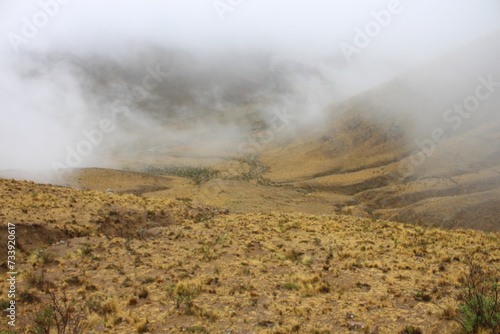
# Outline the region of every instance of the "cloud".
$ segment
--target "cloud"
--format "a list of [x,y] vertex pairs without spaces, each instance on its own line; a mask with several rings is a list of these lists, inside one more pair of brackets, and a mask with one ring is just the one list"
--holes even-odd
[[[0,96],[3,106],[0,112],[0,169],[17,168],[50,168],[52,161],[65,161],[69,147],[75,147],[85,138],[82,131],[94,129],[102,119],[109,116],[114,102],[121,99],[131,113],[117,120],[117,128],[83,165],[104,165],[106,155],[115,147],[124,147],[131,138],[142,138],[130,125],[132,117],[137,127],[158,134],[165,130],[156,116],[160,110],[178,115],[205,112],[228,112],[240,102],[269,101],[260,112],[272,115],[276,105],[285,101],[309,118],[320,118],[322,109],[333,102],[367,89],[492,31],[500,29],[500,5],[494,0],[397,1],[393,0],[362,1],[320,0],[309,2],[298,0],[242,0],[198,1],[156,0],[101,1],[49,0],[23,1],[6,0],[0,3],[0,70]],[[167,68],[176,70],[169,79],[147,94],[145,101],[133,101],[134,88],[143,86],[148,66],[155,66],[159,60]],[[237,119],[222,126],[219,121],[201,125],[187,133],[171,128],[160,139],[170,141],[212,131],[234,135],[243,125]],[[396,4],[403,9],[386,25],[380,24],[380,31],[371,35],[367,29],[377,23],[375,16]],[[366,45],[348,61],[342,51],[342,42],[354,45],[359,31],[370,36]],[[222,16],[213,5],[219,2],[229,8]]]

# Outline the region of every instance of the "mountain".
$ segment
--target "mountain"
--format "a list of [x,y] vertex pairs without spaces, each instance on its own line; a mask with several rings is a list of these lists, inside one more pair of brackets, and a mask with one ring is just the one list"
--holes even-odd
[[[186,54],[145,46],[142,57],[129,55],[132,60],[84,59],[61,56],[43,60],[47,67],[26,75],[35,77],[52,67],[68,66],[80,79],[80,87],[96,107],[92,112],[105,114],[110,102],[118,98],[130,111],[115,120],[116,130],[94,147],[91,156],[100,168],[61,169],[55,180],[43,171],[0,171],[0,242],[5,245],[15,237],[15,260],[7,247],[0,248],[1,291],[15,291],[17,326],[30,333],[68,332],[75,333],[353,333],[459,333],[478,318],[477,298],[497,298],[500,267],[500,117],[500,66],[492,66],[500,58],[499,33],[494,33],[348,99],[329,104],[323,113],[307,114],[323,105],[322,97],[336,101],[335,84],[315,92],[325,77],[313,68],[294,63],[278,66],[268,57],[246,56],[231,64],[241,78]],[[129,95],[145,73],[141,58],[177,69],[143,101]],[[12,304],[4,294],[0,299],[2,310]],[[13,333],[10,326],[1,321],[0,332]],[[498,315],[498,304],[483,303]],[[483,319],[483,332],[495,332]],[[14,179],[38,179],[44,184]]]
[[[261,162],[270,168],[265,177],[278,184],[302,188],[312,192],[333,192],[349,196],[354,205],[346,206],[365,214],[398,221],[439,226],[448,228],[463,227],[495,231],[500,230],[499,210],[500,206],[500,114],[498,108],[500,104],[500,64],[492,68],[500,54],[500,48],[493,42],[500,37],[500,33],[495,33],[452,52],[429,64],[425,64],[382,85],[330,107],[328,119],[312,133],[292,141],[284,146],[276,145],[262,154]],[[462,107],[463,114],[454,111],[457,104],[470,104],[473,113]],[[487,96],[483,102],[474,96],[480,93]],[[474,102],[480,102],[474,111]]]
[[[209,205],[219,205],[238,212],[278,211],[317,214],[350,214],[362,217],[452,228],[469,228],[499,232],[500,185],[500,122],[498,108],[500,104],[500,65],[495,65],[500,54],[499,31],[477,40],[375,87],[344,100],[329,105],[324,112],[308,115],[323,104],[313,99],[324,99],[331,90],[330,100],[335,100],[335,85],[329,85],[319,93],[315,91],[317,82],[327,82],[324,75],[314,68],[292,62],[277,65],[269,55],[239,55],[225,66],[174,50],[167,50],[144,44],[142,57],[130,55],[132,60],[79,59],[55,56],[45,62],[70,62],[85,79],[87,94],[96,102],[131,93],[122,87],[137,85],[146,66],[138,59],[157,60],[161,70],[169,73],[164,83],[151,92],[147,102],[129,101],[130,115],[116,120],[117,130],[95,149],[99,165],[108,169],[78,169],[66,181],[59,179],[58,183],[84,189],[116,189],[121,192],[141,193],[148,197],[171,198],[185,197]],[[3,171],[3,177],[14,177],[16,173]]]
[[[460,331],[458,307],[466,276],[481,267],[480,278],[485,279],[500,272],[499,234],[470,230],[447,230],[341,215],[314,215],[289,212],[232,213],[223,208],[205,206],[185,198],[167,200],[129,194],[112,194],[106,191],[85,191],[0,178],[0,229],[16,231],[0,234],[0,242],[7,244],[7,235],[15,235],[15,260],[7,264],[7,247],[1,249],[2,290],[16,292],[16,327],[32,332],[51,331],[66,326],[66,331],[121,333],[215,333],[222,332],[247,333],[348,333],[362,331],[368,333],[400,333],[419,330],[426,333],[456,333]],[[3,310],[9,307],[10,298],[5,293],[0,299]],[[4,319],[0,324],[0,331],[8,332],[11,328]],[[8,273],[13,270],[17,272],[14,289]],[[127,174],[131,180],[140,175]]]

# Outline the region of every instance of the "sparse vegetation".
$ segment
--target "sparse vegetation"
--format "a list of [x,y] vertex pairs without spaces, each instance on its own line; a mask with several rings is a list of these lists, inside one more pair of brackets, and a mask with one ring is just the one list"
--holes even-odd
[[185,314],[193,314],[194,299],[200,294],[201,290],[197,283],[191,282],[180,282],[175,285],[167,287],[167,294],[169,298],[175,302],[176,308],[180,308],[183,304],[185,307]]
[[81,245],[84,246],[80,249],[83,256],[89,256],[92,252],[93,248],[91,244],[85,243]]
[[219,175],[219,171],[210,168],[204,167],[182,166],[165,166],[161,167],[151,166],[146,166],[141,171],[149,174],[158,175],[171,175],[181,177],[189,178],[197,185],[215,178]]
[[299,288],[297,284],[288,282],[284,284],[283,287],[284,288],[288,290],[298,290]]
[[49,334],[53,333],[62,334],[78,334],[82,333],[83,327],[83,321],[84,317],[83,310],[78,308],[75,302],[69,299],[64,288],[58,295],[56,292],[51,291],[47,293],[48,300],[41,305],[34,313],[32,316],[32,321],[34,325],[34,331],[38,334]]
[[53,252],[41,251],[37,253],[38,260],[39,259],[43,264],[47,264],[52,263],[55,261],[55,255]]
[[482,331],[490,331],[495,334],[500,328],[500,275],[498,271],[492,271],[474,263],[470,265],[469,271],[463,276],[463,287],[458,299],[464,304],[459,306],[460,312],[459,321],[466,332],[475,333]]
[[2,300],[4,299],[0,300],[0,310],[4,310],[6,309],[10,306],[10,302],[7,300]]
[[55,312],[53,308],[49,306],[45,306],[40,309],[33,314],[33,320],[35,327],[34,329],[36,334],[50,334],[51,329],[54,324],[54,318]]
[[149,321],[146,319],[142,321],[137,325],[137,333],[146,333],[150,331],[149,326]]
[[47,279],[43,273],[38,273],[31,271],[30,271],[26,273],[26,280],[29,285],[30,286],[44,292],[48,291],[52,288],[54,287],[54,283]]
[[[196,333],[222,332],[228,329],[267,333],[346,333],[352,329],[367,333],[426,333],[442,327],[442,332],[459,332],[461,320],[464,331],[485,333],[491,330],[493,316],[485,317],[474,314],[492,314],[495,282],[491,273],[498,272],[500,255],[495,234],[466,230],[449,231],[341,215],[310,215],[298,213],[217,213],[214,208],[194,205],[192,201],[165,200],[127,195],[110,195],[45,186],[37,191],[39,210],[43,212],[45,204],[39,198],[58,193],[60,211],[47,219],[42,227],[22,226],[36,237],[33,245],[26,243],[27,252],[19,252],[20,290],[17,295],[18,311],[34,333],[57,333],[58,324],[63,327],[67,315],[86,333],[90,331],[117,333],[152,332],[182,321],[179,330]],[[481,268],[468,278],[458,279],[472,257]],[[54,234],[65,231],[49,240],[36,232],[46,227]],[[78,209],[84,220],[67,208],[69,204]],[[6,281],[0,281],[0,288],[6,290]],[[7,212],[0,207],[0,213],[11,219]],[[10,329],[0,324],[0,332]],[[66,325],[66,333],[71,334],[71,326]],[[490,277],[479,284],[479,277]],[[70,195],[75,197],[77,203],[71,203]],[[352,314],[354,318],[346,318],[346,313]],[[114,224],[119,227],[105,230]]]
[[404,329],[404,330],[399,333],[402,334],[423,334],[422,330],[418,328],[411,326],[409,326]]

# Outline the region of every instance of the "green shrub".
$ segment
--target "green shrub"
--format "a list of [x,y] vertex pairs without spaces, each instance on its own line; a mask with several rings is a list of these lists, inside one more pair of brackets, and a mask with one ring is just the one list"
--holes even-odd
[[194,183],[198,185],[204,182],[206,182],[219,176],[219,171],[206,167],[180,166],[169,166],[159,167],[151,166],[147,166],[139,171],[151,174],[158,175],[172,175],[191,179]]
[[13,329],[6,331],[0,331],[0,334],[18,334],[20,333],[16,330],[11,330]]
[[471,264],[469,272],[464,275],[463,284],[464,285],[458,299],[463,303],[459,307],[460,313],[458,321],[466,332],[477,333],[481,330],[491,330],[491,333],[497,333],[500,328],[500,274],[487,271],[475,264]]
[[199,288],[188,283],[184,282],[179,282],[178,284],[167,287],[167,293],[170,299],[172,299],[175,303],[177,308],[180,308],[183,303],[186,307],[185,312],[188,315],[192,314],[194,304],[194,300],[201,292]]
[[296,285],[298,284],[288,282],[283,285],[284,288],[288,290],[297,290],[300,288]]
[[51,329],[54,324],[55,311],[53,307],[47,306],[40,310],[35,313],[33,317],[33,320],[35,324],[35,333],[40,334],[49,334]]
[[399,333],[402,334],[421,334],[423,333],[421,329],[420,328],[416,328],[412,326],[409,326],[404,329],[404,330]]
[[0,300],[0,310],[2,310],[2,311],[6,309],[10,306],[10,302],[6,300]]

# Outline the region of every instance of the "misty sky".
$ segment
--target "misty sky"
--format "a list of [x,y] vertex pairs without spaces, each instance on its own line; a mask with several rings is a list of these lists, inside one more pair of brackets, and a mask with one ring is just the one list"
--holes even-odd
[[[271,50],[299,55],[327,55],[340,54],[339,42],[352,42],[356,25],[361,28],[372,19],[371,12],[386,9],[391,1],[339,0],[308,1],[302,0],[193,0],[189,1],[171,0],[120,1],[74,0],[64,0],[69,3],[61,6],[59,11],[26,46],[30,48],[61,48],[76,52],[83,50],[104,50],[132,38],[199,50]],[[367,57],[379,57],[419,59],[441,53],[486,33],[500,28],[500,4],[494,0],[423,0],[417,1],[401,0],[402,13],[396,16],[363,54]],[[20,33],[24,17],[31,19],[40,8],[39,1],[25,1],[4,0],[0,5],[0,34],[6,37],[9,32]],[[233,10],[224,12],[222,21],[213,4],[231,6]],[[2,38],[2,49],[10,50],[8,38]],[[50,0],[42,0],[45,4]]]
[[[36,70],[36,65],[26,55],[64,52],[80,56],[96,54],[118,58],[125,58],[144,42],[171,48],[187,50],[201,56],[213,57],[222,54],[268,53],[301,61],[335,65],[337,73],[346,87],[351,87],[351,94],[365,89],[488,33],[500,29],[500,3],[496,0],[400,0],[369,1],[363,0],[161,0],[1,0],[0,6],[0,97],[3,107],[0,111],[0,168],[48,168],[50,162],[65,156],[64,145],[78,140],[82,122],[87,119],[89,109],[98,108],[82,94],[78,75],[63,67],[52,69],[36,79],[26,80],[26,73]],[[380,13],[397,4],[398,11],[382,29],[371,38],[369,45],[363,47],[347,61],[341,49],[342,43],[354,45],[357,28],[363,29],[374,20],[373,12]],[[43,6],[53,11],[47,22],[42,22],[31,36],[25,36],[26,25],[32,25],[37,18],[43,20]],[[60,2],[57,9],[52,4]]]

